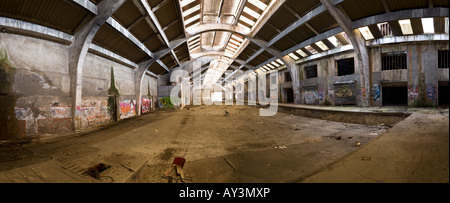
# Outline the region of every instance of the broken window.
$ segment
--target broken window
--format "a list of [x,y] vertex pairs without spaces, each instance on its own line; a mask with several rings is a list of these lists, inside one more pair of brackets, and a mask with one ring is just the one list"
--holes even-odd
[[450,54],[449,50],[439,50],[438,53],[438,68],[449,68],[449,52]]
[[355,65],[354,58],[347,58],[349,59],[344,59],[336,61],[337,65],[338,72],[338,76],[340,76],[351,75],[355,73]]
[[289,72],[286,72],[285,75],[285,82],[292,82],[292,78]]
[[312,78],[316,78],[318,77],[317,66],[318,65],[315,65],[311,66],[305,67],[306,77],[308,79]]
[[387,22],[383,23],[381,23],[377,24],[383,37],[389,36],[393,36],[393,34],[392,30]]
[[397,52],[393,53],[388,53],[382,54],[382,70],[396,70],[407,69],[407,59],[406,52]]

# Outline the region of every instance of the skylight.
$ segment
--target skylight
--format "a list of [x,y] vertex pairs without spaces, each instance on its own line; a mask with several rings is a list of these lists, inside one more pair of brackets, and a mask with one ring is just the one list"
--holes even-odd
[[299,49],[300,50],[295,51],[303,57],[307,57],[308,56],[303,50]]
[[365,27],[363,27],[359,28],[359,30],[365,39],[366,40],[370,40],[374,39],[374,37],[370,30],[366,25]]
[[299,60],[300,58],[295,55],[296,54],[291,53],[289,54],[288,54],[291,58],[295,60]]
[[265,10],[267,7],[267,5],[261,1],[257,0],[248,0],[248,2],[252,4],[262,10]]
[[429,34],[435,33],[434,24],[434,19],[432,18],[421,18],[422,22],[424,33]]
[[315,44],[324,51],[326,51],[330,49],[322,42],[324,41],[318,41],[320,42],[316,42]]
[[407,20],[400,20],[398,21],[401,27],[403,34],[404,35],[410,35],[414,34],[411,24],[411,23],[410,19],[405,19]]
[[317,54],[318,52],[311,46],[309,45],[304,48],[307,50],[312,54]]
[[336,47],[338,47],[340,44],[338,40],[335,36],[333,36],[328,38],[327,37],[328,41],[329,41]]

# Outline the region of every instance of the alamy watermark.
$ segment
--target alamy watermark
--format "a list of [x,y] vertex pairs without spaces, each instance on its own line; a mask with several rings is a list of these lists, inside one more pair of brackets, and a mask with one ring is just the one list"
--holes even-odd
[[[229,106],[234,105],[245,105],[245,100],[251,106],[259,105],[265,107],[260,109],[260,116],[268,117],[269,116],[275,116],[278,111],[279,88],[278,83],[278,71],[275,70],[270,72],[270,74],[262,73],[261,72],[257,74],[253,71],[244,72],[240,70],[233,73],[233,71],[226,71],[225,75],[233,75],[226,79],[223,86],[216,83],[208,86],[203,86],[201,64],[194,62],[193,65],[193,72],[192,77],[187,70],[177,70],[173,71],[170,77],[170,81],[177,84],[172,90],[170,95],[172,103],[176,106],[195,105],[222,105],[224,104]],[[246,76],[247,80],[237,79],[241,76]],[[247,98],[245,98],[245,88],[247,88]]]

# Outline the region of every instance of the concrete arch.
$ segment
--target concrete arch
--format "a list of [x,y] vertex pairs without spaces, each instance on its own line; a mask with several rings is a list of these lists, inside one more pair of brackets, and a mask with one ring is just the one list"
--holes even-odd
[[240,35],[246,38],[249,38],[251,34],[251,30],[242,27],[237,25],[226,24],[212,23],[204,23],[206,24],[201,24],[197,26],[191,27],[187,29],[186,28],[187,38],[189,38],[203,33],[215,31],[220,31],[229,32]]

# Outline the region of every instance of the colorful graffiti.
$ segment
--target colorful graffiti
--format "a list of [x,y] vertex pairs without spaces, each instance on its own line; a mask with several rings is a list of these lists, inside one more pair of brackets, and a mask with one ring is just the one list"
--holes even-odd
[[319,91],[318,93],[319,103],[321,104],[325,102],[325,91]]
[[20,108],[15,108],[16,118],[22,127],[23,132],[23,136],[29,135],[44,134],[54,134],[71,130],[71,124],[72,116],[71,107],[55,107],[42,107]]
[[437,88],[434,86],[427,86],[427,89],[426,90],[428,99],[429,99],[434,102],[435,101],[437,100]]
[[419,89],[414,87],[410,87],[409,89],[408,87],[408,98],[410,102],[415,101],[419,96]]
[[89,127],[98,125],[109,121],[110,119],[107,106],[107,100],[103,99],[86,99],[82,101],[82,106],[77,106],[76,109],[76,121],[81,128],[87,128]]
[[125,100],[120,102],[120,119],[123,119],[135,116],[136,114],[135,104],[135,100]]
[[307,90],[309,91],[304,91],[303,93],[304,99],[306,104],[311,105],[315,105],[319,104],[319,95],[317,90]]
[[142,113],[149,113],[151,110],[151,100],[149,99],[142,99]]
[[172,102],[170,97],[160,97],[159,100],[159,107],[162,108],[174,108],[174,106]]
[[376,84],[372,86],[371,96],[374,102],[375,102],[379,99],[381,98],[381,86],[377,84]]
[[356,84],[335,84],[335,104],[340,105],[345,105],[356,104],[356,97],[357,97],[355,93],[357,88],[356,89]]

